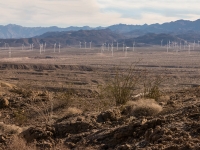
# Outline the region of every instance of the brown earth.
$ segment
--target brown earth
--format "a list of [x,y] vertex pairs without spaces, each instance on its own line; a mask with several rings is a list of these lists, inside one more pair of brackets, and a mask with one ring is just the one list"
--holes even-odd
[[[152,47],[148,48],[137,48],[134,53],[130,49],[126,58],[123,51],[119,51],[115,52],[113,58],[110,51],[105,51],[101,54],[99,49],[62,49],[61,53],[55,53],[50,49],[40,55],[37,50],[33,51],[20,51],[16,49],[12,54],[12,58],[7,58],[8,52],[5,50],[0,51],[0,96],[0,149],[15,149],[24,143],[24,149],[34,149],[34,145],[38,149],[119,149],[164,149],[168,150],[175,149],[199,149],[200,145],[200,94],[200,84],[199,77],[200,65],[198,47],[189,56],[187,51],[183,51],[176,53],[171,49],[169,53],[166,53],[164,48]],[[119,71],[122,72],[132,63],[137,64],[134,73],[141,73],[146,75],[144,79],[149,81],[157,76],[161,76],[163,81],[160,87],[162,93],[155,103],[163,108],[161,111],[155,114],[148,115],[131,113],[124,108],[129,106],[116,106],[114,100],[108,97],[101,97],[99,86],[107,84],[114,76],[116,72],[116,66],[119,66]],[[143,81],[135,89],[135,95],[143,92]],[[140,101],[132,100],[135,104]],[[25,140],[20,142],[20,137]]]

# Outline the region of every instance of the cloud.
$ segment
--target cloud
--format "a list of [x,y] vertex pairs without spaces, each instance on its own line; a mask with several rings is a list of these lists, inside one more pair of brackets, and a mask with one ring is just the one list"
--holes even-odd
[[173,21],[179,19],[186,19],[193,20],[197,19],[200,15],[200,11],[198,7],[200,2],[196,0],[155,0],[101,0],[36,0],[32,1],[28,0],[7,0],[0,2],[0,7],[1,19],[1,24],[7,25],[5,24],[13,23],[25,26],[58,26],[62,27],[73,26],[82,26],[86,25],[93,26],[108,26],[113,24],[124,23],[129,24],[160,23],[168,21]]

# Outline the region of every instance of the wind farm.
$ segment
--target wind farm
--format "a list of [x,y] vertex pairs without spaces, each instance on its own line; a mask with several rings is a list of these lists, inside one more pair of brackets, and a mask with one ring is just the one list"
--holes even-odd
[[54,148],[61,149],[139,149],[145,148],[148,149],[174,149],[173,145],[175,144],[175,149],[187,149],[190,144],[191,149],[199,148],[199,104],[200,100],[199,96],[200,88],[200,36],[186,33],[182,34],[178,33],[148,33],[138,36],[135,35],[131,37],[132,32],[123,34],[109,29],[100,29],[98,30],[88,30],[52,32],[48,32],[34,37],[20,38],[0,39],[0,115],[0,148],[3,147],[12,149],[17,147],[22,141],[27,149],[33,144],[38,150],[42,149],[46,149],[50,150]]

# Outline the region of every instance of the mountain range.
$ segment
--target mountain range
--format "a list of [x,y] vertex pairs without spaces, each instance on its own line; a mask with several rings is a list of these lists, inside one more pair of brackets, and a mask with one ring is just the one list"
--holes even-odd
[[158,23],[149,25],[146,24],[142,25],[133,25],[119,24],[113,25],[106,27],[99,27],[93,28],[88,26],[80,27],[75,27],[73,26],[64,28],[60,28],[55,26],[49,27],[25,27],[13,24],[9,24],[4,26],[0,26],[0,37],[1,39],[20,38],[29,38],[41,35],[47,32],[54,32],[69,31],[90,30],[96,30],[109,29],[114,32],[120,34],[129,38],[137,37],[149,33],[154,33],[158,34],[162,33],[171,34],[181,34],[191,32],[198,33],[199,35],[200,31],[200,19],[199,19],[195,21],[181,20],[159,24]]
[[70,27],[66,28],[50,27],[33,27],[24,27],[10,24],[6,26],[0,26],[0,47],[4,47],[6,44],[12,47],[25,45],[26,46],[30,46],[30,44],[34,44],[34,47],[38,48],[41,43],[46,43],[47,47],[52,47],[56,43],[60,43],[63,47],[67,46],[76,47],[80,47],[80,41],[83,48],[86,42],[88,48],[89,41],[96,46],[100,46],[104,43],[114,43],[118,42],[120,47],[124,42],[126,46],[132,46],[134,41],[136,43],[135,46],[156,45],[160,45],[162,40],[163,45],[166,45],[168,41],[173,41],[179,43],[190,42],[199,41],[200,37],[200,18],[199,20],[193,21],[180,20],[172,22],[160,24],[144,25],[127,25],[123,24],[113,25],[106,28],[102,27],[92,28],[88,26],[80,27]]

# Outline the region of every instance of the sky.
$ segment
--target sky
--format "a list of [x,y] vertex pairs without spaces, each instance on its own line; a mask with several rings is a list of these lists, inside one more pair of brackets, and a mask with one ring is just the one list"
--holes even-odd
[[0,0],[0,25],[15,24],[28,27],[36,27],[40,26],[44,27],[55,26],[61,27],[78,26],[85,26],[96,27],[100,26],[104,27],[120,23],[125,24],[130,24],[139,25],[146,24],[161,23],[179,20],[181,19],[194,21],[195,20],[200,19],[200,10],[199,8],[200,4],[200,0]]

